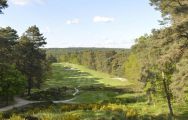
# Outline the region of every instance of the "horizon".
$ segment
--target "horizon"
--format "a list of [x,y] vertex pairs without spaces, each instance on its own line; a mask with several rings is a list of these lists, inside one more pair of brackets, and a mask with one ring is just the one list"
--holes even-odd
[[102,0],[104,1],[97,0],[89,2],[85,0],[80,0],[76,1],[72,0],[67,1],[65,0],[57,0],[53,1],[47,0],[9,0],[9,7],[4,11],[4,15],[0,16],[1,21],[0,26],[6,27],[9,26],[18,31],[20,37],[23,33],[29,26],[36,25],[40,28],[40,30],[44,35],[47,39],[47,45],[45,45],[45,48],[62,48],[79,47],[112,48],[130,48],[135,43],[135,39],[145,34],[150,34],[152,29],[157,29],[161,27],[157,21],[161,19],[161,15],[159,11],[155,11],[153,7],[149,5],[149,0],[137,1],[128,1],[120,0],[116,1],[110,0]]
[[81,48],[86,49],[88,48],[89,49],[132,49],[130,48],[115,48],[111,47],[113,48],[107,47],[49,47],[51,48],[47,47],[43,47],[46,49],[67,49],[71,48],[69,49],[74,48],[72,49],[76,48],[80,48],[83,49]]

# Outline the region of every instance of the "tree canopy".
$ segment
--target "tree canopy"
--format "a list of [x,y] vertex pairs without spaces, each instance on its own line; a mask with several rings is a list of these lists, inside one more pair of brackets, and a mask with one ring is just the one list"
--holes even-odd
[[2,9],[4,9],[8,7],[7,0],[0,0],[0,14],[4,13],[2,11]]

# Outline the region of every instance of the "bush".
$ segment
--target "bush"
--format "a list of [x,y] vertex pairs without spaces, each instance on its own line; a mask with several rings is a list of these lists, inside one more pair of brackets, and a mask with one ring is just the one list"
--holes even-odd
[[[138,111],[132,107],[128,108],[126,105],[122,104],[52,104],[51,102],[47,102],[45,103],[37,103],[33,104],[20,108],[15,109],[5,113],[2,116],[0,113],[0,119],[7,118],[5,119],[20,120],[24,120],[20,117],[25,118],[28,116],[35,116],[40,120],[81,120],[86,117],[88,117],[88,119],[95,120],[165,120],[169,117],[167,115],[163,115],[161,114],[157,116],[149,115],[147,115],[147,113],[142,115],[138,114]],[[77,114],[77,111],[81,113],[82,114]],[[86,115],[85,117],[82,113],[83,113],[87,114]]]
[[20,116],[15,115],[11,116],[9,120],[22,120],[24,119]]
[[129,120],[134,120],[138,119],[138,114],[136,110],[131,108],[129,108],[128,110],[127,108],[126,115],[126,119]]
[[109,91],[121,93],[134,93],[134,90],[130,88],[122,88],[112,87],[108,87],[97,85],[92,85],[88,86],[83,86],[79,87],[80,90],[89,91]]
[[31,94],[27,99],[32,100],[44,101],[42,100],[46,101],[47,99],[47,101],[58,100],[62,100],[69,99],[73,97],[73,95],[72,94],[76,91],[72,88],[63,87],[61,88],[51,88],[44,90],[37,91]]

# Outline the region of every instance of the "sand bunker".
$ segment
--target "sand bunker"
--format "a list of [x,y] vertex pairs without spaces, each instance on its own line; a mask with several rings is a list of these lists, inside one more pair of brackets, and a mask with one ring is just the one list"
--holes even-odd
[[125,78],[113,78],[112,79],[117,80],[124,81],[122,82],[126,82],[129,81]]

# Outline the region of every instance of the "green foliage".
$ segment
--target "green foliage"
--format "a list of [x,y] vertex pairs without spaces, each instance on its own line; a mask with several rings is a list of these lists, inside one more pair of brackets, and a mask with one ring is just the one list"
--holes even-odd
[[29,28],[25,35],[20,38],[17,34],[17,31],[9,27],[4,28],[0,28],[0,84],[0,89],[1,97],[3,96],[5,97],[3,99],[1,98],[1,104],[5,100],[7,105],[9,101],[9,100],[13,100],[14,95],[19,95],[20,91],[24,92],[25,84],[26,86],[26,80],[29,81],[32,75],[32,87],[40,87],[40,85],[46,74],[46,72],[48,68],[48,64],[46,60],[46,56],[45,51],[40,48],[45,42],[44,43],[45,38],[40,33],[39,29],[35,26]]
[[151,5],[155,6],[156,9],[161,11],[163,18],[164,16],[164,23],[166,19],[171,21],[171,26],[161,29],[157,30],[153,30],[151,35],[143,36],[137,39],[136,43],[132,48],[132,53],[138,55],[138,60],[141,64],[141,68],[140,81],[144,83],[146,92],[150,99],[154,94],[161,95],[168,100],[168,106],[172,116],[173,113],[171,104],[172,98],[176,101],[186,101],[185,97],[187,84],[185,81],[187,80],[186,69],[185,71],[186,65],[186,53],[188,48],[188,44],[187,42],[188,38],[188,34],[187,30],[188,26],[188,17],[187,13],[188,9],[188,4],[187,0],[151,0]]
[[135,82],[136,82],[140,79],[141,65],[138,58],[135,54],[133,54],[129,55],[129,56],[125,63],[125,74],[126,78]]
[[47,61],[52,64],[53,63],[57,63],[57,58],[51,55],[47,57]]
[[3,98],[1,99],[0,100],[6,100],[6,104],[8,105],[9,99],[12,99],[14,95],[17,95],[24,90],[25,84],[25,77],[17,70],[16,70],[14,66],[12,66],[4,64],[0,64],[0,96]]
[[70,99],[74,97],[73,94],[75,91],[75,89],[73,88],[64,87],[60,87],[58,88],[47,88],[44,90],[37,90],[32,92],[30,96],[26,96],[27,99],[37,101],[50,101],[57,100],[55,101],[60,100],[65,100]]
[[185,20],[188,12],[188,4],[187,0],[167,0],[169,1],[165,0],[149,0],[151,1],[151,5],[155,6],[156,9],[161,11],[163,17],[164,16],[169,16],[170,20],[174,22],[175,23],[180,23],[180,22]]
[[16,45],[16,39],[17,41],[18,37],[16,30],[13,29],[9,27],[5,27],[7,28],[0,28],[0,63],[10,63],[10,64],[14,63],[13,59],[15,58],[14,47],[15,43]]
[[[164,103],[159,103],[154,106],[148,105],[144,103],[139,103],[126,105],[120,104],[71,104],[67,104],[45,105],[47,104],[41,105],[44,103],[40,103],[40,106],[39,104],[34,106],[28,107],[23,112],[23,108],[22,110],[17,110],[17,113],[12,114],[10,110],[9,114],[11,118],[19,118],[21,117],[23,119],[29,116],[35,118],[47,120],[59,119],[57,120],[66,119],[76,119],[80,120],[84,119],[91,120],[104,120],[110,120],[114,119],[121,120],[149,120],[167,120],[168,118],[166,106],[165,107]],[[186,120],[186,116],[183,116],[175,118],[178,120]]]
[[0,0],[0,14],[2,14],[2,9],[6,9],[4,8],[8,7],[7,0]]
[[17,31],[9,27],[5,27],[7,28],[0,28],[0,102],[1,100],[0,106],[6,105],[10,104],[8,103],[13,100],[14,95],[17,95],[24,89],[25,85],[25,77],[16,69],[15,64],[14,57],[15,59],[15,53],[14,49],[16,42],[16,41],[18,38]]
[[16,56],[19,56],[17,60],[16,61],[17,69],[21,71],[26,77],[27,79],[27,83],[28,95],[30,95],[31,89],[31,88],[35,87],[40,88],[43,81],[47,73],[49,66],[48,68],[48,63],[46,59],[46,55],[45,50],[39,48],[46,44],[45,39],[41,33],[40,32],[38,27],[34,26],[31,27],[29,27],[27,31],[25,33],[19,40],[19,44],[16,47],[17,52],[18,50],[18,55]]
[[172,85],[171,83],[170,87],[172,90],[174,98],[177,102],[181,104],[182,102],[186,102],[184,101],[188,99],[186,97],[187,93],[186,93],[188,82],[188,71],[187,69],[188,65],[187,67],[188,63],[187,52],[185,52],[185,54],[182,58],[179,63],[177,63],[176,67],[176,71],[174,73],[172,77]]
[[33,43],[34,47],[38,48],[41,47],[46,44],[45,40],[47,39],[45,38],[44,37],[42,33],[41,35],[39,28],[35,25],[30,27],[26,30],[25,35],[28,39],[29,37],[30,42]]
[[125,60],[126,60],[129,53],[129,50],[125,49],[120,49],[94,48],[66,48],[58,49],[53,48],[55,49],[47,49],[47,54],[48,56],[52,55],[56,57],[58,60],[58,62],[67,62],[80,65],[83,65],[89,68],[97,71],[101,71],[107,73],[117,76],[125,77],[124,76],[124,67],[123,65]]
[[15,30],[10,27],[5,27],[7,28],[1,28],[0,31],[0,37],[5,39],[10,43],[14,44],[18,38],[17,31]]
[[[151,34],[142,36],[136,40],[136,44],[131,49],[131,54],[129,50],[121,49],[100,49],[80,48],[58,49],[47,49],[48,53],[48,60],[46,60],[46,55],[45,50],[40,48],[46,44],[44,36],[40,32],[39,28],[35,26],[29,27],[22,37],[18,38],[17,31],[9,27],[5,28],[0,28],[0,99],[5,98],[7,102],[21,91],[25,84],[23,74],[27,79],[28,94],[30,95],[31,89],[35,87],[40,88],[49,68],[48,63],[59,62],[68,62],[74,64],[53,64],[52,76],[47,80],[43,86],[43,88],[50,87],[47,91],[40,91],[33,94],[35,99],[37,97],[43,99],[49,96],[49,100],[55,99],[47,93],[58,95],[58,92],[64,93],[57,88],[57,90],[52,88],[51,87],[60,87],[65,86],[74,87],[78,87],[83,91],[72,101],[79,103],[94,103],[96,102],[104,104],[75,104],[58,106],[46,108],[41,112],[40,108],[33,109],[27,113],[42,119],[63,119],[65,120],[89,118],[88,119],[110,120],[115,119],[119,120],[130,119],[167,119],[167,107],[170,111],[171,116],[173,115],[172,104],[173,103],[176,109],[173,110],[183,119],[187,117],[187,105],[179,107],[181,104],[187,102],[188,80],[188,69],[187,71],[188,63],[188,0],[149,0],[152,6],[161,11],[163,19],[162,24],[169,23],[170,27],[166,27],[157,30],[153,29]],[[112,78],[112,75],[126,77],[134,83],[139,81],[143,83],[149,105],[146,104],[145,95],[121,95],[121,92],[111,88],[112,87],[134,87],[138,88],[138,86],[133,86],[125,79]],[[0,0],[0,13],[2,13],[2,9],[7,7],[7,0]],[[22,115],[12,115],[9,119],[19,120],[25,117]],[[168,106],[163,102],[165,97],[166,98]],[[119,104],[105,104],[110,102]],[[118,103],[126,103],[126,106]],[[144,87],[140,83],[139,87]],[[84,67],[78,65],[80,65],[86,66]]]

